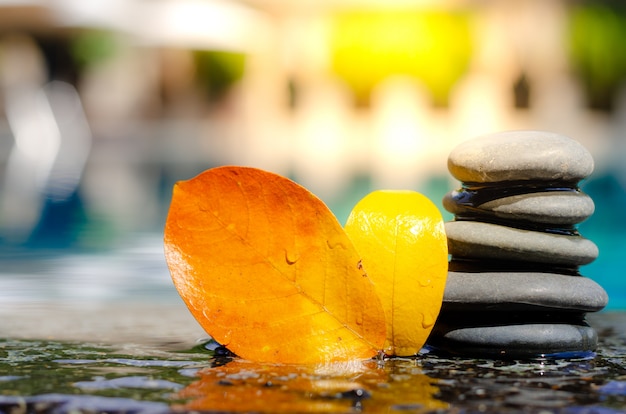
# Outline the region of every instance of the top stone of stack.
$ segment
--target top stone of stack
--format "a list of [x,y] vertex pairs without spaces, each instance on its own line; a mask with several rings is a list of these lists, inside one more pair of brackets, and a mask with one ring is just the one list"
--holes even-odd
[[465,183],[489,183],[507,181],[548,181],[577,182],[592,174],[594,163],[591,154],[579,143],[567,137],[554,133],[539,131],[511,131],[487,135],[470,140],[460,144],[449,154],[448,165],[450,173],[457,179]]

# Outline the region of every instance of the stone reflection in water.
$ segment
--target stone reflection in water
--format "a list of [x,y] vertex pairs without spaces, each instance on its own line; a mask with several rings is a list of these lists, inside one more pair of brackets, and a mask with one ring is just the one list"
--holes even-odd
[[609,378],[624,374],[624,369],[601,358],[541,359],[520,361],[506,360],[458,358],[448,359],[437,357],[429,357],[422,362],[423,373],[435,378],[440,378],[438,397],[450,403],[450,407],[462,407],[469,412],[498,413],[538,412],[545,413],[615,413],[624,411],[613,411],[598,393],[602,384]]
[[449,406],[433,397],[438,393],[436,381],[424,374],[415,360],[392,359],[382,362],[370,361],[328,365],[328,367],[260,364],[239,360],[234,360],[224,365],[204,369],[198,372],[200,379],[176,394],[176,398],[188,400],[184,405],[172,407],[177,410],[206,410],[222,412],[343,412],[361,410],[369,412],[384,412],[395,409],[402,410],[409,409],[413,412],[425,412]]

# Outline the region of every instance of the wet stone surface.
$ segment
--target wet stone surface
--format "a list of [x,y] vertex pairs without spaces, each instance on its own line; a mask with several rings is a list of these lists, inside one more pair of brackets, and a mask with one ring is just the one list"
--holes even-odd
[[561,359],[507,360],[444,357],[425,350],[415,359],[394,359],[316,367],[255,364],[234,358],[214,343],[206,342],[186,350],[170,350],[168,344],[132,345],[17,339],[0,339],[0,413],[96,413],[247,412],[319,412],[342,413],[356,412],[441,413],[617,413],[626,411],[626,313],[607,312],[589,315],[588,320],[599,334],[599,347],[595,354]]

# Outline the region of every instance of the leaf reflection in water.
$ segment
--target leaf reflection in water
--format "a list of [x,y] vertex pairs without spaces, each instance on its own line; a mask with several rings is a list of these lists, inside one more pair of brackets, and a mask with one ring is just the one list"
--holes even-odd
[[386,412],[392,410],[405,410],[410,407],[411,412],[425,412],[449,406],[434,397],[439,392],[435,380],[423,374],[418,361],[411,359],[390,359],[380,363],[373,360],[317,366],[255,363],[237,359],[226,364],[198,371],[199,379],[176,394],[174,398],[187,400],[186,404],[172,407],[176,410],[205,410],[224,412],[270,412],[275,413],[298,412],[315,412],[326,413],[356,410],[364,412]]

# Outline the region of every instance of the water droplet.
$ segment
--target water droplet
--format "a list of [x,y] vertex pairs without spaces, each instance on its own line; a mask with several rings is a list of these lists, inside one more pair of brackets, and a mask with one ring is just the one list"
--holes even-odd
[[298,260],[300,256],[297,252],[291,252],[286,250],[285,253],[285,259],[287,264],[291,265],[295,264]]
[[427,277],[419,277],[418,280],[419,285],[422,287],[426,287],[430,285],[431,283],[431,279]]
[[434,325],[436,320],[436,316],[431,313],[428,312],[423,314],[422,325],[423,329],[428,329]]
[[327,242],[328,247],[331,249],[339,248],[346,249],[346,248],[341,239],[328,239]]
[[338,393],[337,397],[339,398],[343,398],[352,400],[355,402],[365,399],[371,398],[371,394],[366,390],[362,388],[358,388],[356,389],[350,390],[339,393]]

